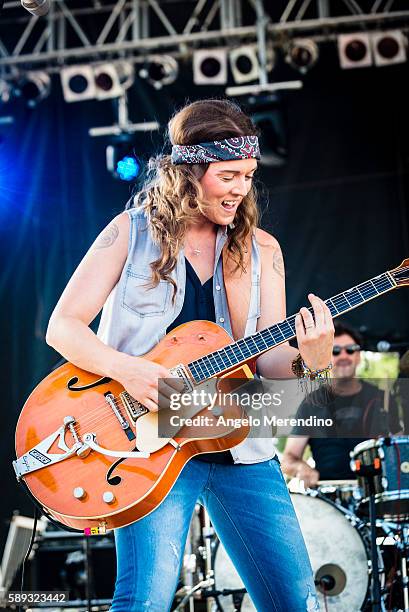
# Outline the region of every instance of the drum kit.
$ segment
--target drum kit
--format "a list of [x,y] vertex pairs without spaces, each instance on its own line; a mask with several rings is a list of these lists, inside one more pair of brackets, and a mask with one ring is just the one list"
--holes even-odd
[[[409,437],[404,436],[369,440],[357,445],[351,453],[351,467],[358,479],[343,481],[321,481],[316,489],[289,490],[297,514],[312,566],[321,610],[334,612],[409,611],[409,582],[407,572],[409,553]],[[205,610],[209,612],[257,612],[255,607],[229,557],[214,531],[204,507],[197,506],[190,529],[181,579],[182,586],[177,593],[175,610]]]

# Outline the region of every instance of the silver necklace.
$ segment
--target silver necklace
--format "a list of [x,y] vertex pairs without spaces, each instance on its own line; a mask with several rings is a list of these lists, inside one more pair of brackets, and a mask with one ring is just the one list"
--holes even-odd
[[198,248],[194,248],[190,243],[190,241],[186,240],[187,244],[192,254],[196,256],[200,255],[202,252],[202,250]]
[[203,251],[202,252],[203,247],[201,248],[194,247],[186,237],[186,243],[190,250],[192,254],[192,255],[196,256],[201,255]]

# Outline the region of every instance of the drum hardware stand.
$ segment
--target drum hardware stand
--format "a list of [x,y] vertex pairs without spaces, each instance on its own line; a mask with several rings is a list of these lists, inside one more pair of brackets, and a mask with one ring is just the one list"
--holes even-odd
[[[206,555],[204,546],[197,546],[197,554],[195,553],[196,548],[193,543],[196,539],[197,535],[194,531],[194,517],[199,515],[198,505],[196,505],[194,514],[192,516],[185,548],[183,565],[184,571],[182,582],[183,584],[175,594],[176,598],[180,599],[179,603],[174,611],[184,610],[187,603],[189,603],[189,612],[194,612],[195,606],[195,593],[205,588],[209,588],[213,586],[215,580],[208,580],[204,579],[203,574],[202,567],[198,565],[198,559],[204,560]],[[200,582],[194,583],[194,576],[198,570],[197,578]],[[202,532],[202,528],[200,528],[200,533]]]
[[205,544],[203,552],[203,557],[205,561],[205,566],[206,578],[198,583],[191,589],[184,587],[178,591],[177,595],[181,595],[184,591],[184,595],[174,612],[182,611],[187,602],[196,591],[202,590],[202,597],[206,599],[206,608],[207,612],[214,612],[214,608],[211,600],[219,596],[232,596],[233,603],[235,612],[240,612],[244,596],[247,592],[246,588],[236,589],[230,589],[216,590],[211,588],[215,585],[214,574],[214,570],[212,566],[212,542],[215,532],[210,520],[208,513],[204,507],[204,525],[202,528],[202,536]]
[[402,554],[401,559],[402,583],[403,596],[404,602],[404,608],[405,612],[409,611],[409,586],[408,571],[408,567],[407,560],[408,562],[409,542],[409,527],[403,525],[402,530],[402,540],[400,546]]
[[400,552],[401,556],[401,574],[402,588],[404,607],[404,612],[409,612],[409,586],[408,567],[409,545],[409,526],[402,526],[401,530],[401,535],[400,542],[396,542],[395,545]]
[[351,461],[351,469],[366,480],[369,490],[369,517],[371,540],[371,607],[373,612],[381,612],[381,593],[379,577],[379,570],[376,539],[376,519],[375,496],[375,488],[374,477],[382,473],[381,462],[380,458],[376,456],[370,464],[363,464],[361,460],[355,460]]
[[[201,581],[193,587],[187,590],[184,595],[181,601],[178,605],[174,610],[174,612],[178,612],[183,610],[185,605],[190,598],[190,604],[194,604],[192,596],[195,592],[202,589],[206,589],[203,595],[206,597],[211,597],[206,593],[210,592],[207,589],[214,585],[214,578],[209,578],[211,579],[206,579]],[[186,587],[181,588],[175,595],[181,595],[184,590],[185,592]]]
[[247,592],[247,590],[245,589],[239,589],[241,590],[237,590],[233,593],[232,594],[232,598],[235,612],[240,612],[244,596]]
[[183,610],[189,599],[191,612],[192,612],[194,604],[193,595],[198,591],[202,591],[202,597],[206,599],[206,608],[207,612],[212,612],[212,605],[210,598],[214,597],[215,591],[211,590],[215,583],[214,576],[214,571],[212,567],[212,542],[214,535],[214,529],[211,524],[209,516],[205,508],[203,508],[204,524],[201,530],[205,546],[199,548],[200,555],[205,561],[205,568],[206,578],[201,580],[194,586],[190,585],[186,585],[177,591],[176,596],[181,596],[182,599],[173,612],[178,612]]
[[226,597],[231,595],[233,603],[234,608],[234,612],[240,612],[244,597],[247,593],[247,591],[244,587],[240,589],[230,589],[216,590],[206,591],[203,595],[207,598],[215,598],[221,596]]
[[192,544],[192,528],[190,525],[184,556],[184,562],[183,564],[186,569],[184,578],[185,584],[184,588],[180,589],[180,594],[182,597],[183,606],[187,600],[186,595],[189,600],[189,612],[194,612],[194,601],[192,595],[194,591],[193,576],[196,570],[197,564],[196,554],[194,554]]
[[[211,543],[214,536],[214,529],[211,524],[208,512],[204,508],[204,525],[202,529],[202,533],[205,544],[205,564],[206,580],[211,581],[212,586],[214,583],[214,571],[212,567],[212,554]],[[210,599],[210,595],[208,598],[206,590],[203,595],[207,598],[206,601],[206,608],[207,612],[212,612],[212,605]]]

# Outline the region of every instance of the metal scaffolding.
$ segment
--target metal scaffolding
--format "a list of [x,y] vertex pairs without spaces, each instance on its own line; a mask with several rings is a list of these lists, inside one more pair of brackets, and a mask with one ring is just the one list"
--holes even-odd
[[336,3],[325,0],[214,0],[52,0],[49,14],[45,17],[31,17],[21,6],[20,1],[7,1],[0,16],[0,67],[4,77],[9,73],[38,69],[57,71],[61,66],[77,62],[86,63],[127,58],[135,62],[142,61],[154,54],[167,52],[177,57],[188,56],[199,47],[234,46],[243,43],[257,43],[261,26],[265,31],[268,42],[278,45],[296,36],[308,36],[318,40],[330,40],[341,32],[351,32],[372,29],[409,28],[409,10],[407,0],[340,0]]

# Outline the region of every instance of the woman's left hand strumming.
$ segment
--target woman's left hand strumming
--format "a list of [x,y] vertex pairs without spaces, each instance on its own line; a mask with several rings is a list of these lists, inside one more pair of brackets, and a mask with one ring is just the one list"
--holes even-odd
[[311,293],[307,296],[313,308],[313,314],[305,307],[301,308],[295,319],[295,324],[298,347],[302,358],[306,366],[311,370],[320,370],[326,368],[331,363],[334,334],[334,329],[332,317],[330,312],[324,301],[315,295]]

